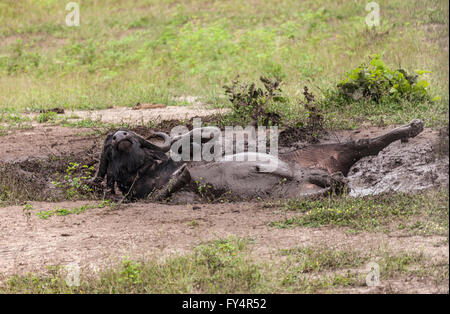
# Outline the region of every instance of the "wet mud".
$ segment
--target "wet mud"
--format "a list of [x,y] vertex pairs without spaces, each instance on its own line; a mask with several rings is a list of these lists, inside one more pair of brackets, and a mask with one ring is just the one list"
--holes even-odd
[[350,196],[360,196],[373,195],[391,192],[412,192],[440,186],[448,186],[449,182],[448,127],[447,131],[441,130],[438,132],[427,132],[423,135],[406,143],[399,141],[393,143],[380,152],[377,156],[366,157],[357,162],[350,170],[348,177],[350,192]]

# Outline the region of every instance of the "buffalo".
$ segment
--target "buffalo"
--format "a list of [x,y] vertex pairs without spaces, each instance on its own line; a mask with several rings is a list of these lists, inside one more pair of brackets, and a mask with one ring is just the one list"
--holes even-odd
[[[106,176],[108,190],[114,193],[115,184],[127,200],[146,199],[163,200],[184,189],[201,195],[206,189],[215,196],[228,195],[236,199],[267,198],[293,198],[322,195],[342,191],[346,186],[346,176],[352,165],[365,156],[376,155],[391,143],[398,140],[405,141],[423,131],[423,121],[415,119],[408,124],[394,129],[378,137],[340,143],[310,145],[294,151],[277,156],[261,152],[240,152],[222,155],[212,161],[198,161],[180,160],[172,153],[182,153],[186,146],[173,145],[181,141],[188,141],[191,158],[194,150],[205,147],[205,140],[212,142],[217,139],[212,138],[213,128],[207,127],[188,132],[179,136],[172,137],[162,132],[155,133],[150,137],[159,137],[165,140],[163,144],[157,145],[129,130],[119,130],[109,133],[105,139],[98,171],[94,181],[102,182]],[[194,131],[202,132],[207,135],[199,142],[193,140]]]

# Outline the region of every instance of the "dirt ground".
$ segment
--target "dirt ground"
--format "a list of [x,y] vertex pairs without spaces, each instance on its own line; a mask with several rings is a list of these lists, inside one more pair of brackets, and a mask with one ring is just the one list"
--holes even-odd
[[[64,114],[58,115],[61,117],[66,117],[70,122],[70,120],[74,121],[78,119],[88,119],[105,123],[121,124],[126,123],[130,125],[145,125],[150,122],[154,124],[164,121],[175,119],[181,120],[186,119],[190,119],[194,117],[203,117],[226,112],[228,109],[209,109],[194,99],[188,97],[186,101],[189,105],[188,107],[184,106],[168,106],[161,108],[135,110],[129,107],[116,107],[100,110],[65,110]],[[28,115],[30,118],[34,118],[37,114],[33,113]],[[145,105],[159,105],[157,104],[142,104]]]
[[[213,240],[231,235],[253,239],[252,252],[255,257],[264,260],[276,259],[280,249],[307,245],[311,246],[325,244],[357,250],[372,250],[384,246],[394,251],[404,250],[422,252],[434,260],[449,264],[449,250],[447,236],[407,236],[366,232],[350,234],[343,228],[330,227],[281,229],[269,226],[269,222],[288,217],[293,214],[274,208],[268,208],[261,202],[243,202],[227,204],[202,204],[172,205],[138,202],[124,205],[118,209],[104,208],[89,209],[81,215],[54,216],[44,220],[33,214],[27,218],[21,206],[0,207],[0,278],[15,273],[44,270],[47,265],[65,265],[75,262],[82,266],[96,269],[117,263],[124,257],[143,258],[187,252],[204,241]],[[0,138],[0,161],[11,163],[29,159],[78,153],[91,149],[100,151],[103,139],[89,134],[90,129],[77,129],[40,125],[31,130],[18,131]],[[355,183],[363,187],[368,178],[360,171],[368,173],[367,164],[380,165],[378,170],[389,176],[394,168],[407,169],[416,160],[418,165],[431,165],[437,160],[443,160],[437,167],[447,167],[443,182],[431,177],[427,184],[434,181],[437,185],[448,184],[448,155],[444,159],[434,157],[430,159],[412,158],[401,159],[402,151],[409,150],[411,155],[419,146],[427,151],[422,155],[435,154],[441,142],[438,131],[427,129],[408,143],[396,143],[386,152],[357,164],[351,172]],[[391,281],[378,288],[364,287],[352,292],[382,292],[387,289],[394,292],[448,292],[448,287],[437,287],[429,282],[411,282],[409,286],[402,282]],[[363,130],[334,132],[325,137],[322,142],[339,141],[379,135],[392,127],[380,128],[367,128]],[[33,208],[31,213],[59,208],[73,208],[86,204],[99,203],[92,201],[60,202],[29,202]],[[396,152],[400,159],[398,166],[385,169],[376,158],[381,158],[384,163]],[[426,185],[419,188],[430,188]]]
[[[344,229],[331,227],[280,229],[268,225],[271,221],[289,217],[289,213],[265,207],[261,204],[253,203],[183,205],[171,205],[135,203],[116,210],[106,209],[91,209],[80,215],[54,216],[44,221],[33,214],[28,221],[21,206],[15,206],[0,208],[0,265],[3,275],[33,271],[44,271],[46,265],[67,265],[73,262],[93,270],[117,264],[126,256],[136,259],[145,259],[154,256],[164,257],[170,254],[187,252],[204,241],[214,240],[232,235],[252,239],[252,257],[266,261],[280,259],[279,250],[302,246],[328,245],[332,243],[334,247],[368,252],[385,247],[395,251],[422,252],[436,262],[448,263],[449,255],[447,237],[435,236],[416,236],[408,237],[366,232],[355,235],[346,233]],[[420,292],[445,292],[445,287],[438,287],[426,281],[411,287],[403,285],[393,290],[411,293]],[[87,202],[64,202],[60,203],[32,202],[34,211],[54,209],[58,207],[76,207]],[[362,287],[356,292],[374,292],[379,288]],[[393,281],[382,285],[392,286]]]

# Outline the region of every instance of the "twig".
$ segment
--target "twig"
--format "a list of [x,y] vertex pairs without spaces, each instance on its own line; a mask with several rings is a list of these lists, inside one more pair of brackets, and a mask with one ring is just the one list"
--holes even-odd
[[132,184],[127,192],[118,203],[117,205],[120,206],[127,197],[131,191],[134,186],[134,185],[137,180],[139,176],[139,172],[138,172],[135,177],[132,183]]

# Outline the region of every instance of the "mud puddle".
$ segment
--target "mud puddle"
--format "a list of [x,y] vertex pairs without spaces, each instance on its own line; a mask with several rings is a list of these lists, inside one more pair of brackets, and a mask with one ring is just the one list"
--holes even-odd
[[377,156],[366,157],[357,162],[350,170],[348,176],[350,192],[350,196],[360,196],[373,195],[391,192],[412,192],[427,189],[438,186],[448,186],[449,180],[448,130],[446,135],[438,131],[426,130],[415,138],[411,139],[406,144],[399,141],[393,143],[380,152]]

